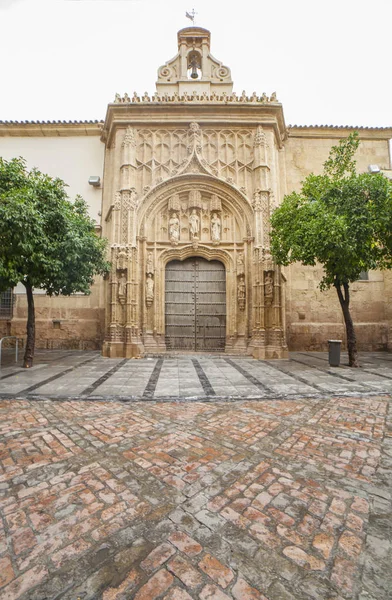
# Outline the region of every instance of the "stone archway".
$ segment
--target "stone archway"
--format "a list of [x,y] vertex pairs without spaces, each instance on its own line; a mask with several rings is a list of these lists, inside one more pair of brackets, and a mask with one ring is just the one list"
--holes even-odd
[[[249,309],[249,302],[252,294],[250,272],[252,246],[251,227],[251,207],[241,195],[226,184],[205,175],[188,174],[172,180],[150,194],[139,208],[139,225],[140,255],[144,261],[143,276],[149,278],[148,284],[153,288],[153,298],[142,298],[142,339],[146,352],[161,352],[167,350],[181,350],[178,335],[167,335],[166,292],[165,272],[167,264],[173,261],[184,261],[191,257],[199,257],[207,262],[220,261],[223,271],[217,286],[222,285],[225,305],[224,326],[218,325],[214,316],[206,313],[203,317],[203,324],[197,323],[188,326],[196,336],[194,343],[189,339],[184,350],[246,352],[249,337],[251,313]],[[214,341],[211,332],[216,326],[219,330],[218,340]],[[206,276],[212,277],[210,264],[206,269]],[[210,293],[217,293],[211,280]],[[196,330],[201,327],[200,335],[204,341],[198,339]],[[143,295],[146,288],[145,284],[141,290]]]
[[209,261],[201,257],[195,256],[183,260],[173,260],[166,264],[165,279],[165,340],[167,350],[214,352],[224,351],[226,342],[226,277],[225,268],[222,262],[215,260]]
[[[226,286],[226,315],[224,351],[237,354],[251,354],[259,359],[285,356],[285,345],[282,313],[284,309],[280,272],[262,246],[261,217],[266,198],[260,196],[251,205],[245,196],[228,183],[206,174],[186,173],[163,182],[147,192],[139,204],[131,194],[113,206],[112,226],[114,240],[120,240],[112,245],[112,271],[110,279],[108,334],[102,353],[109,356],[136,356],[142,353],[160,353],[169,350],[166,343],[165,286],[165,266],[172,261],[181,261],[197,256],[210,261],[219,261],[224,265]],[[129,244],[120,241],[131,240]]]

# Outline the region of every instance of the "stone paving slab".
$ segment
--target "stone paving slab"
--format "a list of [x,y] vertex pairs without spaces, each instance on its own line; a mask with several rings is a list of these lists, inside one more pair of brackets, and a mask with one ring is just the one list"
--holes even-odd
[[[152,397],[158,386],[149,386],[146,400],[126,403],[84,400],[3,399],[0,403],[0,600],[388,600],[392,589],[391,564],[391,527],[392,439],[390,395],[362,395],[240,399],[224,402],[211,395],[208,402],[159,402]],[[227,370],[223,359],[194,358],[216,386],[219,370]],[[132,361],[104,363],[126,374],[122,381],[136,375]],[[231,359],[262,382],[260,363]],[[191,370],[186,359],[180,359],[179,373],[185,367],[206,394],[207,383]],[[96,373],[108,374],[97,356]],[[148,372],[154,371],[159,360],[148,363]]]
[[203,399],[224,398],[230,400],[247,397],[262,398],[274,398],[339,394],[375,394],[392,392],[392,355],[387,353],[364,353],[361,357],[361,369],[352,369],[347,366],[347,357],[343,355],[341,368],[329,367],[326,353],[291,352],[289,360],[267,361],[258,361],[248,357],[221,355],[202,355],[166,356],[136,360],[103,358],[96,352],[60,351],[42,351],[37,353],[36,365],[28,370],[9,364],[0,370],[0,398],[40,398],[44,399],[91,398],[104,400],[111,399],[124,401],[162,399]]

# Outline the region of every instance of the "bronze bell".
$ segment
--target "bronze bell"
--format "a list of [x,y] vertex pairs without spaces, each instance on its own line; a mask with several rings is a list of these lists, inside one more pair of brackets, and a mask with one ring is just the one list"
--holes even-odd
[[193,79],[198,79],[199,75],[198,71],[199,65],[198,54],[194,53],[190,56],[190,60],[189,65],[191,69],[191,72],[190,77]]

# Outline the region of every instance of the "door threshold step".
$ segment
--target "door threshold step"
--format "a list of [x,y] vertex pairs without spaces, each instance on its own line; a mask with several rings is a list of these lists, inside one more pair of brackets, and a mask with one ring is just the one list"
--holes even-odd
[[243,354],[233,353],[227,353],[216,351],[205,352],[189,351],[166,351],[168,352],[154,353],[147,353],[143,354],[142,358],[177,358],[185,356],[185,357],[189,358],[193,356],[196,357],[202,357],[221,358],[234,357],[244,359],[248,358],[254,360],[252,356]]

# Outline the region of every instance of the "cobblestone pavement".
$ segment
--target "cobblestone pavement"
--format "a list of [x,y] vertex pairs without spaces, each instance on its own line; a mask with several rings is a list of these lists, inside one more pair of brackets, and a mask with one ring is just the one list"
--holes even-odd
[[290,353],[290,360],[258,361],[248,357],[221,355],[187,355],[136,360],[103,358],[96,352],[60,351],[40,351],[37,355],[34,368],[27,370],[8,362],[0,369],[0,398],[39,398],[117,400],[128,401],[139,400],[191,398],[195,399],[278,398],[331,395],[392,393],[392,353],[361,353],[361,369],[352,369],[346,366],[347,358],[343,356],[341,368],[329,367],[326,353]]
[[[391,597],[391,482],[392,442],[389,395],[314,396],[279,399],[263,398],[226,401],[160,402],[152,399],[156,389],[165,388],[159,376],[156,384],[139,390],[149,401],[116,402],[81,400],[3,399],[0,403],[0,600],[190,600],[384,600]],[[223,369],[237,390],[243,373],[219,360],[198,359],[212,388]],[[97,358],[76,369],[65,360],[61,369],[75,369],[52,382],[59,386],[64,376],[77,387],[92,386],[86,366],[101,368]],[[148,363],[112,361],[105,370],[128,368],[127,379],[140,368],[136,381],[147,381],[159,362]],[[229,359],[260,382],[261,372],[274,368],[269,365]],[[284,362],[283,372],[303,373],[297,363]],[[324,364],[317,385],[328,378],[328,368]],[[276,385],[286,385],[286,374],[278,375]],[[22,386],[27,384],[24,373],[18,375]],[[365,372],[366,385],[375,380]],[[293,375],[297,394],[300,386]],[[74,376],[80,368],[85,375]]]

